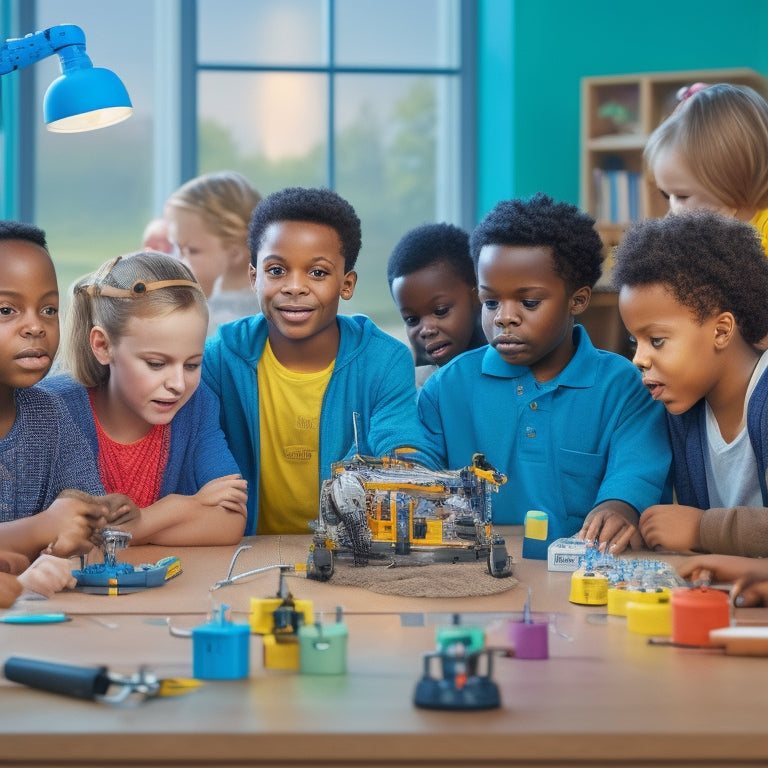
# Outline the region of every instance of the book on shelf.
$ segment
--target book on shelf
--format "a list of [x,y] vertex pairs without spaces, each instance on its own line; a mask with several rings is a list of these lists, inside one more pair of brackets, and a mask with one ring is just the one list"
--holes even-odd
[[611,170],[594,168],[593,172],[595,199],[595,217],[597,221],[616,223],[625,223],[639,220],[642,216],[640,201],[640,192],[642,180],[642,173],[623,169]]

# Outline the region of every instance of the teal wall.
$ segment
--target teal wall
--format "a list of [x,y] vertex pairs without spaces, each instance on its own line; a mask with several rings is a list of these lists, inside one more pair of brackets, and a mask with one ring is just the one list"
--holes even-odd
[[757,0],[650,0],[643,2],[593,0],[478,0],[478,216],[482,216],[500,199],[527,196],[541,190],[558,199],[578,204],[579,176],[580,79],[585,76],[730,67],[750,67],[768,75],[768,2]]

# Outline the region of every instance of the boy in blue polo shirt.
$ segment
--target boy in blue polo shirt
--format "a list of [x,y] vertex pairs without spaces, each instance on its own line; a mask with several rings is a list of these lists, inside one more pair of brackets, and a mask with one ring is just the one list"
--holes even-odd
[[593,286],[601,274],[602,245],[591,218],[574,207],[539,193],[528,200],[500,201],[473,232],[469,243],[477,272],[483,324],[490,346],[467,352],[446,365],[426,381],[419,398],[419,412],[436,452],[448,467],[465,466],[476,451],[509,477],[493,506],[496,524],[522,524],[528,510],[544,510],[560,536],[576,535],[599,541],[600,550],[619,553],[628,546],[643,546],[637,528],[639,512],[662,499],[672,459],[662,409],[647,396],[638,371],[622,356],[594,348],[586,332],[574,319],[588,307]]

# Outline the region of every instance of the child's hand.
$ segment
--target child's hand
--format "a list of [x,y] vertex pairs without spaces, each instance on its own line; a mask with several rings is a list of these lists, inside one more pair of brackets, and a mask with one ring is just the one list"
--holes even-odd
[[108,509],[101,499],[77,492],[65,491],[47,509],[39,514],[45,516],[47,525],[51,532],[52,542],[45,551],[49,554],[64,557],[89,553],[93,545],[91,540],[96,530],[105,527]]
[[0,608],[10,608],[22,592],[22,586],[17,577],[4,572],[0,572]]
[[208,506],[219,506],[229,511],[247,516],[247,481],[239,475],[228,475],[209,481],[193,496],[199,503]]
[[99,499],[107,505],[106,524],[107,527],[112,527],[124,525],[139,518],[141,514],[141,509],[128,497],[122,494],[110,494]]
[[679,574],[690,582],[703,579],[714,582],[734,582],[733,596],[742,598],[736,604],[746,607],[768,605],[768,560],[726,555],[698,555],[688,559],[678,567]]
[[18,574],[24,571],[30,564],[29,560],[25,555],[9,550],[0,550],[0,572],[14,574]]
[[700,525],[703,514],[702,510],[693,507],[678,505],[656,505],[646,509],[642,514],[639,521],[639,530],[649,548],[659,548],[670,551],[689,553],[701,547],[700,534]]
[[629,546],[633,549],[642,548],[643,542],[637,530],[637,513],[629,504],[616,500],[610,500],[600,504],[589,513],[585,519],[582,529],[578,532],[577,537],[591,541],[598,540],[598,551],[616,555],[621,553]]
[[24,589],[34,592],[48,598],[52,597],[55,593],[65,588],[72,588],[77,584],[76,580],[72,575],[72,565],[68,559],[43,554],[34,561],[31,566],[20,575],[18,579]]

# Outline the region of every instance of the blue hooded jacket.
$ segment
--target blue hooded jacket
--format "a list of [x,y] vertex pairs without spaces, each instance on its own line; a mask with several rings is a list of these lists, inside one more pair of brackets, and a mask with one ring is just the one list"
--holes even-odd
[[[331,464],[358,453],[373,456],[383,456],[400,447],[409,446],[417,450],[409,457],[432,468],[438,467],[435,453],[430,450],[417,414],[414,366],[411,354],[405,345],[382,331],[368,318],[362,315],[349,316],[339,315],[337,319],[340,331],[339,347],[334,367],[323,399],[320,417],[318,487],[331,475]],[[234,457],[249,485],[246,536],[256,532],[258,514],[260,429],[257,366],[267,341],[267,320],[260,314],[220,326],[218,334],[207,341],[203,364],[203,380],[219,398],[221,424]],[[353,416],[357,413],[357,447]]]

